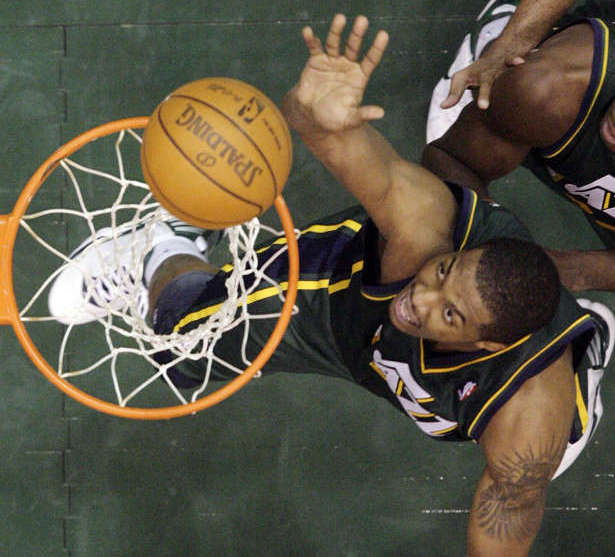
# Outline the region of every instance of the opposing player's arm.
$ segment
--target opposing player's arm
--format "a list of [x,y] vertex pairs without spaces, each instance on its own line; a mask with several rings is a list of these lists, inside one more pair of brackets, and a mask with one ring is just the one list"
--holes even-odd
[[521,0],[516,10],[502,33],[493,43],[484,56],[466,68],[455,73],[452,79],[451,86],[448,98],[442,104],[443,109],[450,107],[458,102],[466,87],[475,86],[479,88],[477,103],[481,109],[487,109],[490,103],[491,88],[496,78],[511,65],[522,64],[527,53],[541,41],[556,22],[568,10],[575,0]]
[[575,121],[590,78],[593,53],[593,33],[590,25],[574,25],[555,35],[543,43],[538,51],[531,53],[524,64],[507,69],[494,82],[489,110],[480,110],[474,102],[469,104],[444,136],[426,146],[423,156],[423,163],[441,177],[460,181],[484,194],[489,182],[510,172],[519,166],[531,148],[549,146],[560,140]]
[[481,195],[487,196],[487,187],[490,182],[511,172],[520,165],[532,147],[549,144],[559,138],[566,129],[563,125],[554,130],[553,111],[551,95],[557,81],[555,73],[542,56],[502,74],[495,82],[491,104],[488,110],[480,110],[474,101],[466,106],[457,120],[442,137],[426,146],[423,153],[423,164],[439,176],[473,188]]
[[510,557],[523,557],[527,555],[542,521],[548,485],[564,454],[570,434],[575,409],[575,390],[572,366],[572,348],[568,347],[562,356],[545,370],[525,383],[521,388],[492,418],[479,441],[486,459],[486,467],[479,481],[473,502],[468,529],[468,557],[503,555]]
[[547,251],[557,267],[562,282],[566,288],[574,292],[589,290],[615,291],[615,249],[582,251],[578,250],[557,250],[549,249]]
[[[475,103],[470,103],[462,112],[458,119],[441,138],[425,146],[422,156],[422,164],[441,178],[472,188],[483,197],[488,197],[488,186],[490,182],[511,172],[521,164],[531,148],[527,143],[514,139],[499,125],[493,125],[489,114],[477,107]],[[509,114],[509,123],[514,125],[510,118],[516,116],[509,112],[508,107],[503,107]]]
[[452,231],[456,208],[454,197],[442,181],[428,171],[401,158],[386,139],[368,123],[384,115],[381,107],[360,105],[370,75],[380,61],[388,42],[388,35],[383,31],[377,33],[372,45],[361,60],[358,53],[369,22],[361,16],[356,19],[342,55],[340,47],[345,18],[339,14],[333,18],[324,49],[309,27],[302,31],[310,56],[298,83],[286,96],[283,103],[283,111],[289,123],[314,154],[368,211],[386,242],[381,264],[382,280],[387,281],[403,278],[416,271],[435,250],[446,251],[452,248]]

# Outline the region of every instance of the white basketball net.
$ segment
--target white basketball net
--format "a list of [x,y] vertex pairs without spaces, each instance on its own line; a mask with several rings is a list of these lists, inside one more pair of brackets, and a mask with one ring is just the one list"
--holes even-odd
[[[244,371],[215,356],[215,345],[224,333],[236,327],[243,327],[243,345],[239,347],[244,366],[250,365],[245,349],[251,319],[277,319],[280,314],[254,315],[249,313],[248,296],[259,289],[277,287],[281,306],[284,300],[284,288],[267,274],[267,268],[274,259],[286,256],[287,247],[282,233],[264,225],[256,218],[246,224],[225,230],[226,259],[233,266],[226,282],[228,297],[210,317],[196,328],[184,334],[156,335],[142,313],[147,294],[142,282],[144,258],[150,250],[156,226],[163,222],[177,221],[153,199],[147,185],[133,176],[138,173],[136,165],[131,178],[125,166],[127,144],[133,152],[138,149],[142,137],[128,128],[109,140],[109,149],[114,149],[114,171],[99,170],[66,158],[53,173],[64,173],[62,207],[40,208],[34,202],[20,223],[30,239],[46,252],[53,255],[50,274],[41,271],[39,284],[19,301],[22,322],[59,327],[57,321],[46,311],[49,289],[58,275],[68,267],[76,267],[84,278],[86,297],[90,297],[105,311],[93,323],[62,325],[56,364],[57,373],[64,379],[97,376],[96,383],[110,380],[115,404],[126,406],[149,388],[158,391],[163,387],[172,393],[172,399],[184,404],[199,399],[206,389],[214,362],[238,374]],[[59,247],[56,235],[46,233],[46,229],[59,223],[85,231],[79,238],[71,238],[73,244],[89,240],[92,245],[86,249],[99,256],[112,242],[114,253],[111,264],[101,262],[105,275],[93,282],[85,267],[68,258],[75,246]],[[184,360],[205,360],[207,369],[202,384],[191,390],[179,390],[167,376],[169,368]],[[255,246],[261,234],[280,237],[276,253],[259,268]],[[153,358],[154,353],[169,350],[174,355],[174,360],[161,366]],[[112,263],[126,256],[126,236],[131,236],[129,265],[120,268]],[[106,299],[101,289],[115,292],[112,302]],[[105,206],[99,206],[101,190],[106,196]],[[104,239],[99,237],[101,227],[109,229]],[[45,183],[36,198],[47,188]],[[255,280],[246,286],[247,277]],[[135,365],[143,369],[135,373]],[[157,393],[152,397],[156,400],[161,396]]]

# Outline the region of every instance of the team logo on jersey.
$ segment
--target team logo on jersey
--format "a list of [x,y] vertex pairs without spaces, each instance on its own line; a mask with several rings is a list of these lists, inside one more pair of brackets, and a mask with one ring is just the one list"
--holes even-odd
[[457,422],[448,420],[426,409],[421,405],[434,401],[433,396],[422,388],[414,378],[410,370],[408,363],[385,359],[379,350],[374,350],[373,355],[372,366],[387,383],[388,387],[396,396],[403,409],[415,422],[418,427],[425,433],[434,437],[441,437],[458,428]]
[[583,204],[589,206],[591,209],[603,212],[611,217],[615,218],[615,177],[611,175],[606,175],[588,184],[581,186],[569,183],[565,184],[565,190]]
[[469,381],[462,388],[457,390],[458,395],[460,402],[470,397],[477,389],[477,385],[475,382]]

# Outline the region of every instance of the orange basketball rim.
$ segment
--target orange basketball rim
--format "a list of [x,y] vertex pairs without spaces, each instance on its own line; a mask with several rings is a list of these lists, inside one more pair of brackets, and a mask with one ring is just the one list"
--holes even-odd
[[53,153],[38,169],[29,180],[20,195],[11,213],[0,216],[0,325],[11,325],[26,353],[40,371],[52,384],[77,401],[100,412],[126,418],[150,420],[174,418],[194,413],[223,401],[248,383],[269,359],[281,340],[291,317],[296,296],[299,271],[298,247],[293,222],[283,196],[278,196],[274,202],[288,245],[289,270],[288,285],[280,316],[269,339],[262,350],[245,371],[219,389],[189,403],[156,408],[127,407],[97,398],[85,392],[60,376],[42,355],[31,338],[20,316],[13,286],[13,251],[21,219],[36,193],[51,173],[62,160],[93,140],[128,129],[142,129],[148,124],[149,117],[136,117],[112,121],[91,129],[68,142]]

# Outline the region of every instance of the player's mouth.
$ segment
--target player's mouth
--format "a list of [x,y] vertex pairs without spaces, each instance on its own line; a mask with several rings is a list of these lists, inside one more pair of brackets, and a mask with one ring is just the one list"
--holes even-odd
[[408,289],[404,291],[397,296],[393,303],[393,311],[397,321],[401,324],[410,325],[416,328],[421,328],[421,322],[417,314],[413,301],[415,283],[413,282]]
[[615,152],[615,131],[611,125],[609,121],[608,116],[605,116],[602,121],[600,127],[600,134],[603,141],[608,149]]

